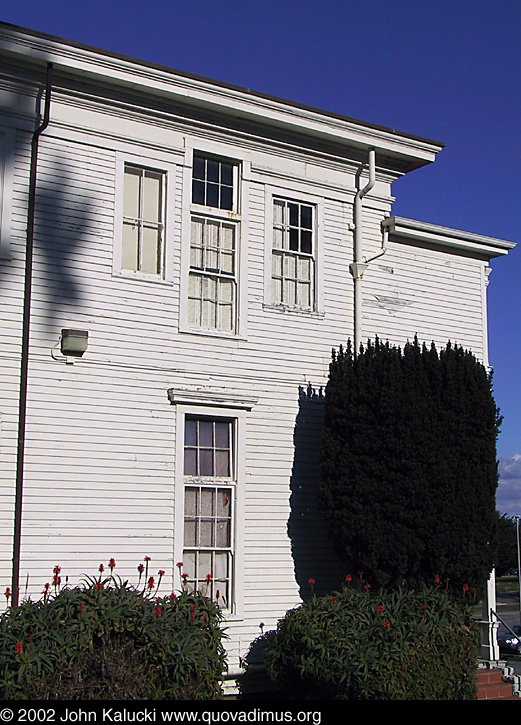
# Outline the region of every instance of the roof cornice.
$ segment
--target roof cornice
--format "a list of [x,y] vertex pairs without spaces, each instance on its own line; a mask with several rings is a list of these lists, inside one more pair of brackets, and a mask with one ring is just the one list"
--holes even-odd
[[420,242],[454,249],[458,249],[490,258],[505,255],[517,245],[513,242],[494,238],[404,218],[394,216],[387,218],[381,225],[388,230],[390,238]]
[[378,154],[401,160],[411,170],[432,162],[443,147],[441,143],[284,100],[146,62],[4,23],[0,23],[0,51],[14,59],[42,67],[52,61],[56,73],[98,81],[144,94],[156,95],[168,100],[210,110],[219,113],[266,124],[326,141],[363,150],[375,148]]

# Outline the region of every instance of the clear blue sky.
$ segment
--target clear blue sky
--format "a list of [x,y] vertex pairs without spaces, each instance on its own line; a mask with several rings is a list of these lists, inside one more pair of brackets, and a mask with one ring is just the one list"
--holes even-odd
[[4,0],[0,6],[0,20],[174,68],[436,140],[447,144],[435,163],[405,177],[393,186],[397,198],[393,214],[518,242],[520,247],[492,264],[489,291],[490,361],[494,368],[494,395],[505,419],[498,444],[501,476],[497,507],[502,513],[521,514],[521,333],[520,324],[521,236],[519,218],[521,173],[521,0],[324,0],[320,1],[176,0],[83,0]]

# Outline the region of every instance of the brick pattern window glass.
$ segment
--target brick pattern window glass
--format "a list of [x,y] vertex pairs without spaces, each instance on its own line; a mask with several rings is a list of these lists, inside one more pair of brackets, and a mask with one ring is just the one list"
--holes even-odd
[[273,236],[272,259],[272,303],[301,308],[309,310],[314,309],[314,278],[315,274],[314,251],[314,209],[312,205],[276,198],[273,202]]

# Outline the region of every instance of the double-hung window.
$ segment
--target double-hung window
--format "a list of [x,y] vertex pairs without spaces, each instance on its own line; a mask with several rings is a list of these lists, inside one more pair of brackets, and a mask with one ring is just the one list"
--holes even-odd
[[237,311],[239,217],[237,213],[238,201],[238,166],[227,161],[195,155],[193,161],[190,230],[190,262],[188,292],[188,326],[193,329],[232,333],[236,333]]
[[291,200],[273,197],[273,236],[272,253],[271,300],[272,304],[280,304],[312,311],[315,306],[315,230],[316,226],[314,205]]
[[159,278],[164,277],[165,255],[165,202],[166,176],[165,172],[130,164],[124,164],[124,175],[121,252],[121,270],[128,272]]
[[204,591],[226,608],[231,607],[234,540],[234,507],[236,479],[234,454],[235,444],[235,423],[234,419],[186,416],[184,436],[184,513],[183,570],[187,577],[187,586],[192,590]]

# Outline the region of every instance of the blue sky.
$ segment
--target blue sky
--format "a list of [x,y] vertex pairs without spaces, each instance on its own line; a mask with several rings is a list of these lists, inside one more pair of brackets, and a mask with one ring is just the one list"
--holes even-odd
[[[2,0],[0,20],[141,59],[436,140],[447,144],[435,163],[406,176],[394,185],[395,202],[393,214],[521,243],[519,212],[521,184],[521,0],[336,0],[306,1],[180,0],[84,0],[81,4],[70,0]],[[493,261],[489,289],[489,352],[494,371],[494,392],[504,420],[498,444],[501,478],[497,500],[500,513],[521,514],[521,314],[521,246],[506,257]]]

